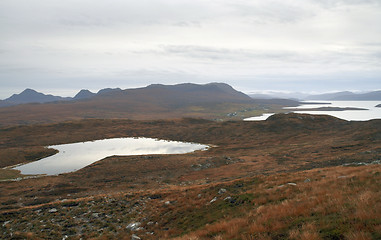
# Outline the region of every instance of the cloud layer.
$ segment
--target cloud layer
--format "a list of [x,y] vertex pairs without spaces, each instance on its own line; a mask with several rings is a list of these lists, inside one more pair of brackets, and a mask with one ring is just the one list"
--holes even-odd
[[282,90],[329,91],[341,88],[364,90],[380,89],[381,65],[381,14],[381,2],[377,0],[213,0],[174,1],[170,0],[141,1],[119,0],[112,1],[100,0],[42,0],[38,1],[22,0],[1,0],[0,6],[0,80],[2,88],[0,98],[4,98],[9,93],[31,87],[39,90],[48,89],[52,92],[56,89],[77,90],[81,88],[97,89],[116,86],[124,88],[142,86],[151,83],[163,83],[224,81],[242,90]]

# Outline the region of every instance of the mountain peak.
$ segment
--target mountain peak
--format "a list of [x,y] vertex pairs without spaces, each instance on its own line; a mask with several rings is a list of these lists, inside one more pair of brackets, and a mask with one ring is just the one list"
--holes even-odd
[[13,101],[21,103],[27,102],[31,102],[28,100],[32,99],[38,102],[41,97],[46,96],[42,93],[38,92],[35,90],[28,88],[25,89],[25,90],[18,94],[14,94],[9,98],[5,100]]
[[31,93],[40,93],[35,90],[30,88],[26,88],[25,90],[20,93],[20,94]]
[[19,94],[14,94],[10,97],[4,100],[11,103],[11,105],[27,103],[43,103],[57,101],[67,100],[68,99],[57,96],[50,95],[46,95],[37,91],[33,89],[27,88]]
[[97,93],[98,95],[111,93],[112,92],[119,92],[123,90],[119,88],[106,88],[99,90]]
[[96,96],[96,94],[86,89],[83,89],[75,95],[73,99],[75,100],[86,99],[93,97],[95,94]]

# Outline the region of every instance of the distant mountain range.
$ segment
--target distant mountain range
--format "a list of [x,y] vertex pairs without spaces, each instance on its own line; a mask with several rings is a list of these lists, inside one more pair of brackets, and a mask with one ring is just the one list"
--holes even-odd
[[255,99],[262,99],[283,98],[297,100],[323,100],[330,101],[328,100],[335,101],[381,101],[381,92],[379,89],[378,91],[374,91],[366,93],[355,93],[348,91],[329,93],[312,95],[295,92],[291,93],[271,92],[267,94],[258,94],[254,93],[248,95]]
[[273,91],[275,92],[259,93],[248,93],[248,96],[252,97],[254,99],[290,99],[298,101],[308,96],[308,94],[296,92],[292,92],[288,93],[284,92],[277,92]]
[[[246,95],[233,89],[231,86],[223,83],[212,83],[204,85],[200,85],[188,83],[172,85],[153,84],[143,88],[123,90],[119,88],[108,88],[102,89],[95,93],[85,89],[80,90],[74,97],[64,97],[41,93],[29,88],[18,94],[14,94],[10,97],[4,100],[0,100],[0,107],[7,107],[21,104],[40,103],[46,103],[68,101],[81,101],[94,98],[98,98],[103,95],[116,95],[125,93],[140,92],[143,94],[153,94],[153,91],[162,92],[160,97],[164,101],[165,98],[169,98],[165,101],[174,101],[178,104],[184,103],[184,99],[189,102],[210,101],[213,93],[216,101],[248,101],[255,99],[257,103],[264,103],[283,104],[292,106],[296,106],[299,100],[316,100],[337,101],[341,100],[354,101],[381,101],[381,91],[376,91],[358,94],[349,91],[312,95],[308,95],[301,93],[282,93],[272,92],[268,94],[252,94]],[[174,93],[182,93],[174,99],[170,100],[169,96],[174,97]],[[216,92],[225,93],[223,98],[217,96]],[[171,95],[165,96],[167,91],[171,91]],[[277,99],[274,103],[273,99]],[[291,101],[285,100],[290,99]]]
[[[207,102],[248,102],[253,100],[243,93],[235,90],[229,85],[222,83],[212,83],[204,85],[200,85],[188,83],[172,85],[153,84],[143,88],[123,90],[119,88],[108,88],[102,89],[95,93],[88,90],[84,89],[77,93],[73,98],[69,97],[63,97],[43,94],[32,89],[26,89],[19,94],[14,94],[9,98],[0,101],[0,107],[12,106],[15,105],[33,103],[44,103],[64,101],[76,101],[90,99],[98,100],[103,97],[119,98],[123,97],[127,99],[134,95],[135,99],[142,98],[150,98],[154,97],[162,103],[173,105],[181,105],[186,103]],[[143,102],[147,99],[140,99]]]
[[[3,101],[1,101],[9,106],[0,108],[0,126],[4,125],[54,122],[68,120],[90,118],[105,118],[150,119],[169,119],[187,117],[200,117],[209,118],[224,117],[220,114],[261,105],[263,110],[263,104],[275,104],[279,105],[284,100],[262,100],[258,101],[253,99],[241,92],[237,91],[227,84],[221,83],[211,83],[203,85],[185,83],[176,85],[167,85],[155,84],[140,88],[123,90],[118,88],[114,89],[102,89],[97,93],[93,93],[87,90],[82,90],[72,98],[64,98],[42,94],[30,89],[26,90]],[[292,105],[297,105],[297,102],[290,100],[285,100]]]
[[319,100],[346,101],[377,101],[381,100],[381,91],[374,91],[366,93],[360,93],[362,94],[345,91],[343,92],[329,93],[327,94],[313,95],[306,97],[305,100]]
[[71,101],[87,99],[91,98],[97,95],[107,94],[108,93],[118,91],[123,91],[119,88],[112,89],[110,88],[103,89],[97,92],[99,93],[94,93],[88,90],[84,89],[79,92],[73,97],[68,97],[54,96],[49,94],[47,95],[43,93],[34,90],[28,88],[19,94],[14,94],[10,97],[4,100],[0,100],[0,107],[14,106],[14,105],[34,103],[45,103],[63,101]]

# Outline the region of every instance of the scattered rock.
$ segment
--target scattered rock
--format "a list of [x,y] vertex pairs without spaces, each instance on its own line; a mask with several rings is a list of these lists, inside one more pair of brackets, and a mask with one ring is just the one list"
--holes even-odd
[[240,200],[239,198],[235,197],[227,196],[229,197],[224,198],[224,201],[228,202],[230,204],[235,205],[239,205],[245,202],[245,200]]
[[48,212],[51,213],[56,213],[58,210],[55,208],[50,209]]
[[129,224],[126,226],[126,230],[127,229],[131,231],[137,231],[139,228],[141,224],[140,222],[133,222]]
[[219,193],[220,195],[226,193],[227,190],[223,188],[222,188],[218,191],[218,195]]
[[215,197],[209,202],[211,203],[215,202],[217,199],[217,197]]
[[149,199],[158,199],[162,198],[162,195],[158,194],[154,194],[154,195],[149,196]]
[[170,201],[166,201],[165,204],[166,205],[170,205],[172,203]]
[[211,162],[210,163],[208,159],[206,163],[199,164],[195,164],[190,167],[192,167],[194,171],[199,171],[205,169],[210,168],[214,166]]
[[201,198],[202,196],[202,194],[198,194],[198,198]]
[[224,197],[224,201],[229,201],[229,202],[233,199],[231,198],[233,197],[229,196],[225,198]]
[[286,183],[289,185],[294,186],[298,185],[295,183]]
[[343,164],[342,166],[357,166],[368,165],[381,164],[381,160],[376,160],[369,163],[361,162],[355,162]]
[[11,222],[9,221],[5,221],[2,226],[4,227],[9,223]]
[[138,236],[134,234],[131,236],[131,240],[139,240],[142,239]]
[[312,181],[308,178],[307,177],[304,181],[304,183],[307,183]]

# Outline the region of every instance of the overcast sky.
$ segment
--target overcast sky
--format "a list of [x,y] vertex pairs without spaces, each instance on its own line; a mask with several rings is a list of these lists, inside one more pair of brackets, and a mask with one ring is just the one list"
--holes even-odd
[[97,90],[108,87],[133,88],[155,83],[172,84],[186,82],[200,83],[225,82],[244,92],[251,92],[264,90],[321,92],[340,90],[381,90],[381,0],[178,0],[0,0],[0,100],[29,87],[39,91],[66,96],[72,96],[81,89]]

